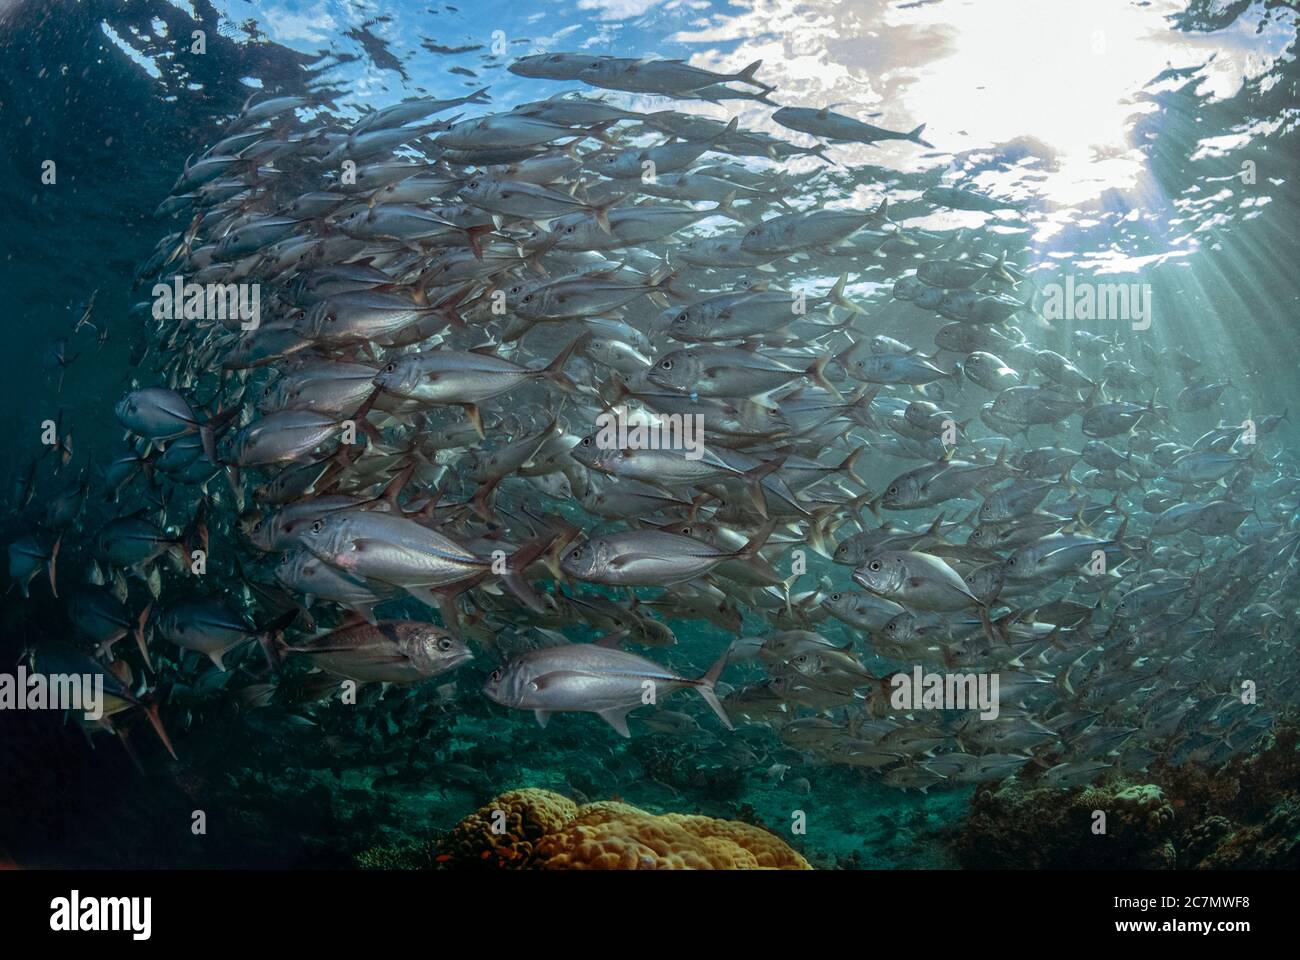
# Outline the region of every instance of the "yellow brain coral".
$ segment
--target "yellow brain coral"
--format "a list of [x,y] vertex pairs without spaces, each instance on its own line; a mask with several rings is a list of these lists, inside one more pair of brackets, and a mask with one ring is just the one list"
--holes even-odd
[[504,792],[460,822],[442,843],[440,861],[468,864],[478,861],[495,866],[522,868],[531,866],[536,842],[550,832],[561,829],[578,814],[576,803],[561,795],[537,788]]
[[770,832],[748,824],[692,815],[675,814],[657,815],[618,801],[605,801],[577,807],[566,798],[546,790],[528,789],[504,793],[458,824],[444,843],[442,859],[462,866],[480,863],[503,867],[542,869],[812,869],[805,859]]

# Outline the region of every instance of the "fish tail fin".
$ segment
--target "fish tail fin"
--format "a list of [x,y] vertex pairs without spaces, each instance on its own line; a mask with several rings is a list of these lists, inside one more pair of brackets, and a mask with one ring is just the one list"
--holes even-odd
[[47,562],[48,570],[48,575],[52,593],[55,598],[58,599],[56,568],[57,560],[63,536],[61,532],[59,536],[55,541],[49,558]]
[[829,302],[855,313],[865,314],[866,310],[845,298],[844,293],[848,276],[847,274],[841,274],[826,297]]
[[465,232],[467,243],[476,261],[482,262],[483,258],[482,238],[496,230],[495,225],[486,224],[467,228]]
[[159,738],[174,761],[178,759],[170,738],[161,720],[158,704],[154,702],[141,706]]
[[809,524],[808,537],[809,547],[817,554],[827,559],[831,559],[832,553],[828,550],[826,542],[828,532],[827,527],[830,522],[840,511],[839,505],[834,504],[814,510],[814,520]]
[[727,664],[729,657],[729,650],[725,650],[718,659],[698,681],[694,687],[718,717],[726,729],[730,730],[735,729],[716,694],[716,684]]
[[564,368],[576,349],[591,337],[590,332],[583,334],[576,338],[540,372],[540,376],[551,381],[567,392],[571,392],[577,389],[576,383],[564,373]]
[[777,524],[776,520],[768,520],[746,543],[741,549],[734,554],[735,558],[741,560],[747,560],[754,559],[774,531]]
[[791,597],[791,589],[798,579],[799,574],[793,574],[781,583],[786,614],[793,619],[794,614]]
[[481,484],[469,502],[471,511],[477,516],[489,523],[497,523],[497,518],[492,508],[491,502],[494,494],[503,477],[498,475]]
[[906,139],[928,148],[933,148],[933,144],[923,139],[921,136],[927,124],[922,123],[907,134]]
[[882,487],[881,491],[867,501],[865,505],[878,520],[881,518],[881,506],[886,490]]
[[990,271],[995,275],[1009,283],[1014,285],[1016,281],[1007,270],[1007,264],[1009,251],[1004,250],[999,256]]
[[780,468],[786,460],[785,456],[763,463],[743,475],[751,499],[758,512],[765,520],[768,516],[766,500],[762,486],[763,479]]
[[766,93],[775,90],[775,87],[766,84],[756,79],[756,72],[762,66],[763,60],[759,59],[751,63],[732,77],[732,81],[747,83],[762,88]]
[[290,648],[284,638],[284,632],[298,616],[299,608],[295,606],[273,620],[257,633],[256,638],[271,669],[278,672],[282,667],[285,656]]
[[825,377],[825,368],[836,356],[829,353],[820,355],[804,373],[834,397],[838,401],[843,401],[843,396],[838,389]]
[[[153,670],[145,632],[147,621],[152,609],[152,603],[145,606],[139,615],[133,632],[147,669]],[[173,759],[176,756],[173,751]]]
[[991,620],[987,604],[979,601],[979,616],[986,636],[993,645],[997,643],[997,634],[993,621]]
[[834,160],[826,154],[829,145],[825,143],[820,143],[808,149],[805,153],[833,166],[842,166],[838,162]]
[[544,555],[556,539],[555,534],[547,534],[528,541],[515,550],[506,562],[506,573],[502,576],[502,580],[515,596],[535,613],[541,614],[545,609],[533,588],[522,575],[529,565]]
[[199,429],[201,443],[205,455],[211,463],[215,465],[219,464],[217,456],[214,431],[209,423],[204,423]]
[[617,146],[617,141],[607,133],[608,129],[616,124],[619,120],[606,120],[594,124],[585,131],[585,136],[591,137],[608,146]]
[[738,129],[738,117],[732,117],[724,129],[724,130],[707,139],[707,143],[716,144],[729,136],[736,133]]
[[837,470],[845,473],[865,490],[869,484],[857,473],[857,464],[867,449],[867,444],[863,443],[850,452],[839,465]]
[[[870,508],[875,497],[868,488],[860,495],[850,500],[845,506],[845,512],[852,517],[863,531],[867,528],[866,521],[861,512],[864,506]],[[877,510],[876,515],[880,516]]]
[[612,228],[609,219],[609,210],[625,200],[625,196],[618,196],[608,200],[601,204],[591,205],[591,212],[594,217],[599,228],[605,235],[612,235]]
[[683,294],[672,286],[673,282],[679,275],[679,270],[673,267],[665,261],[663,267],[650,276],[650,284],[652,289],[648,295],[656,302],[665,307],[669,305],[668,297],[675,297],[679,299],[684,299]]
[[734,208],[734,202],[736,198],[736,192],[731,190],[722,200],[718,201],[715,207],[709,213],[723,216],[742,224],[749,225],[751,221],[745,217]]

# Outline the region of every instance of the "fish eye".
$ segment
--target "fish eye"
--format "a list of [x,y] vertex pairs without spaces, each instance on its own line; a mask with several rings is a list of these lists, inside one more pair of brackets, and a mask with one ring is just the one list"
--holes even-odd
[[473,190],[478,188],[479,184],[479,180],[472,180],[469,185],[469,189]]
[[839,601],[841,597],[841,593],[833,593],[829,595],[829,599],[834,602]]
[[263,525],[263,521],[259,520],[254,525],[252,528],[252,533],[256,534],[262,529]]
[[580,559],[582,555],[582,548],[575,548],[570,554],[570,559],[575,560]]
[[671,360],[666,359],[660,362],[661,368],[665,370],[671,370],[673,365]]
[[384,372],[391,373],[395,371],[396,367],[396,362],[391,362],[384,367]]
[[318,534],[324,529],[324,519],[318,519],[313,522],[310,532]]
[[450,649],[452,645],[451,638],[444,637],[439,639],[437,645],[439,650],[445,651]]
[[898,489],[896,485],[892,485],[887,492],[890,495],[895,495],[898,493]]
[[524,296],[522,302],[527,303],[532,302],[533,296],[531,293]]
[[1018,563],[1015,557],[1011,557],[1008,561],[1008,566],[1014,566]]
[[581,439],[580,444],[585,447],[590,447],[592,443],[592,436],[585,436]]
[[566,227],[564,232],[568,234],[573,234],[576,229],[574,225],[569,225],[571,226]]
[[881,562],[878,560],[873,560],[869,565],[869,569],[875,571],[879,571],[882,566]]
[[503,678],[504,672],[501,668],[496,668],[489,677],[489,682],[498,682]]

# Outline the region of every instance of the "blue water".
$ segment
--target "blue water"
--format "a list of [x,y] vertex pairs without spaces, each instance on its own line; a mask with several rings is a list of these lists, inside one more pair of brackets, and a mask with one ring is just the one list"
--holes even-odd
[[[251,94],[331,93],[331,113],[350,118],[419,93],[451,98],[488,85],[495,110],[572,88],[572,84],[525,80],[504,70],[512,58],[542,51],[673,58],[727,72],[761,59],[781,104],[824,106],[900,131],[924,123],[933,151],[902,143],[837,147],[818,194],[836,205],[873,207],[886,197],[900,225],[949,237],[978,231],[985,249],[1014,248],[1040,285],[1077,275],[1151,286],[1156,318],[1144,342],[1160,358],[1179,348],[1204,359],[1237,388],[1204,426],[1299,408],[1295,319],[1300,296],[1296,235],[1296,11],[1284,4],[1006,2],[756,2],[751,4],[642,0],[446,3],[21,0],[0,8],[0,187],[4,352],[6,542],[33,528],[45,499],[83,475],[95,481],[122,437],[111,406],[127,386],[155,382],[131,308],[142,297],[130,280],[163,232],[184,227],[152,216],[187,158],[207,147]],[[508,716],[476,696],[485,668],[475,665],[444,704],[431,694],[406,715],[380,703],[363,715],[304,730],[281,714],[235,715],[228,700],[197,687],[172,691],[166,710],[183,762],[167,766],[143,733],[135,738],[149,772],[143,780],[109,736],[89,751],[79,731],[31,724],[7,742],[30,772],[4,804],[0,851],[36,864],[348,864],[358,851],[444,830],[497,790],[540,785],[595,800],[617,795],[648,808],[752,819],[781,830],[802,809],[815,825],[794,843],[820,866],[952,867],[948,833],[967,813],[970,789],[903,794],[854,769],[801,765],[765,730],[722,741],[708,729],[681,742],[646,732],[626,744],[588,715],[563,718],[542,732],[527,714]],[[27,602],[11,589],[1,615],[7,652],[69,634],[63,610],[41,583]],[[181,814],[197,796],[220,798],[229,839],[211,844],[146,839],[149,805]],[[1024,219],[935,209],[919,197],[928,186],[956,182],[1025,206]],[[863,271],[850,292],[873,299],[872,330],[908,340],[917,323],[906,305],[879,296],[894,278]],[[37,495],[27,504],[16,494],[40,452],[41,423],[61,416],[72,436],[72,462],[55,476],[52,456],[37,462]],[[768,106],[736,101],[688,109],[808,144],[812,140],[772,124]],[[674,661],[702,670],[723,634],[715,628],[680,624]],[[49,350],[63,336],[76,354],[59,393]],[[90,297],[107,339],[70,331]],[[321,738],[347,732],[366,747],[334,754]],[[656,98],[608,94],[627,109],[663,109]],[[40,809],[53,782],[68,785],[66,808]],[[1046,346],[1069,345],[1074,323],[1040,333]],[[1287,421],[1276,435],[1285,450],[1300,439]],[[206,53],[191,52],[193,30],[205,30]],[[868,481],[888,480],[891,464],[874,464]],[[102,523],[113,508],[95,497],[92,510]],[[55,183],[41,182],[45,162],[55,163]],[[1165,397],[1179,389],[1170,369]]]

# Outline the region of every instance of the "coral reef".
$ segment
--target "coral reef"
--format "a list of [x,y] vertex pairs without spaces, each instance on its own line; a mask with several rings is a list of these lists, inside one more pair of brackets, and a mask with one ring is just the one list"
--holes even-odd
[[356,865],[362,869],[375,870],[410,870],[433,869],[437,866],[438,845],[436,841],[423,841],[411,844],[369,848],[355,858]]
[[654,814],[615,800],[577,805],[561,795],[542,789],[532,788],[504,793],[461,821],[442,841],[437,860],[450,867],[486,866],[511,869],[812,869],[806,860],[772,833],[751,824],[683,814]]
[[579,808],[573,801],[556,793],[537,787],[502,793],[459,822],[442,842],[439,855],[444,862],[465,866],[480,864],[519,869],[533,867],[537,860],[536,845],[546,835],[562,828],[577,816]]
[[[980,788],[973,797],[970,816],[956,833],[953,846],[960,863],[966,868],[1067,868],[1294,869],[1300,865],[1300,728],[1283,725],[1257,752],[1241,755],[1217,770],[1192,762],[1178,766],[1156,763],[1137,782],[1116,777],[1070,792],[1015,780]],[[1105,832],[1096,829],[1098,810],[1105,814]]]

